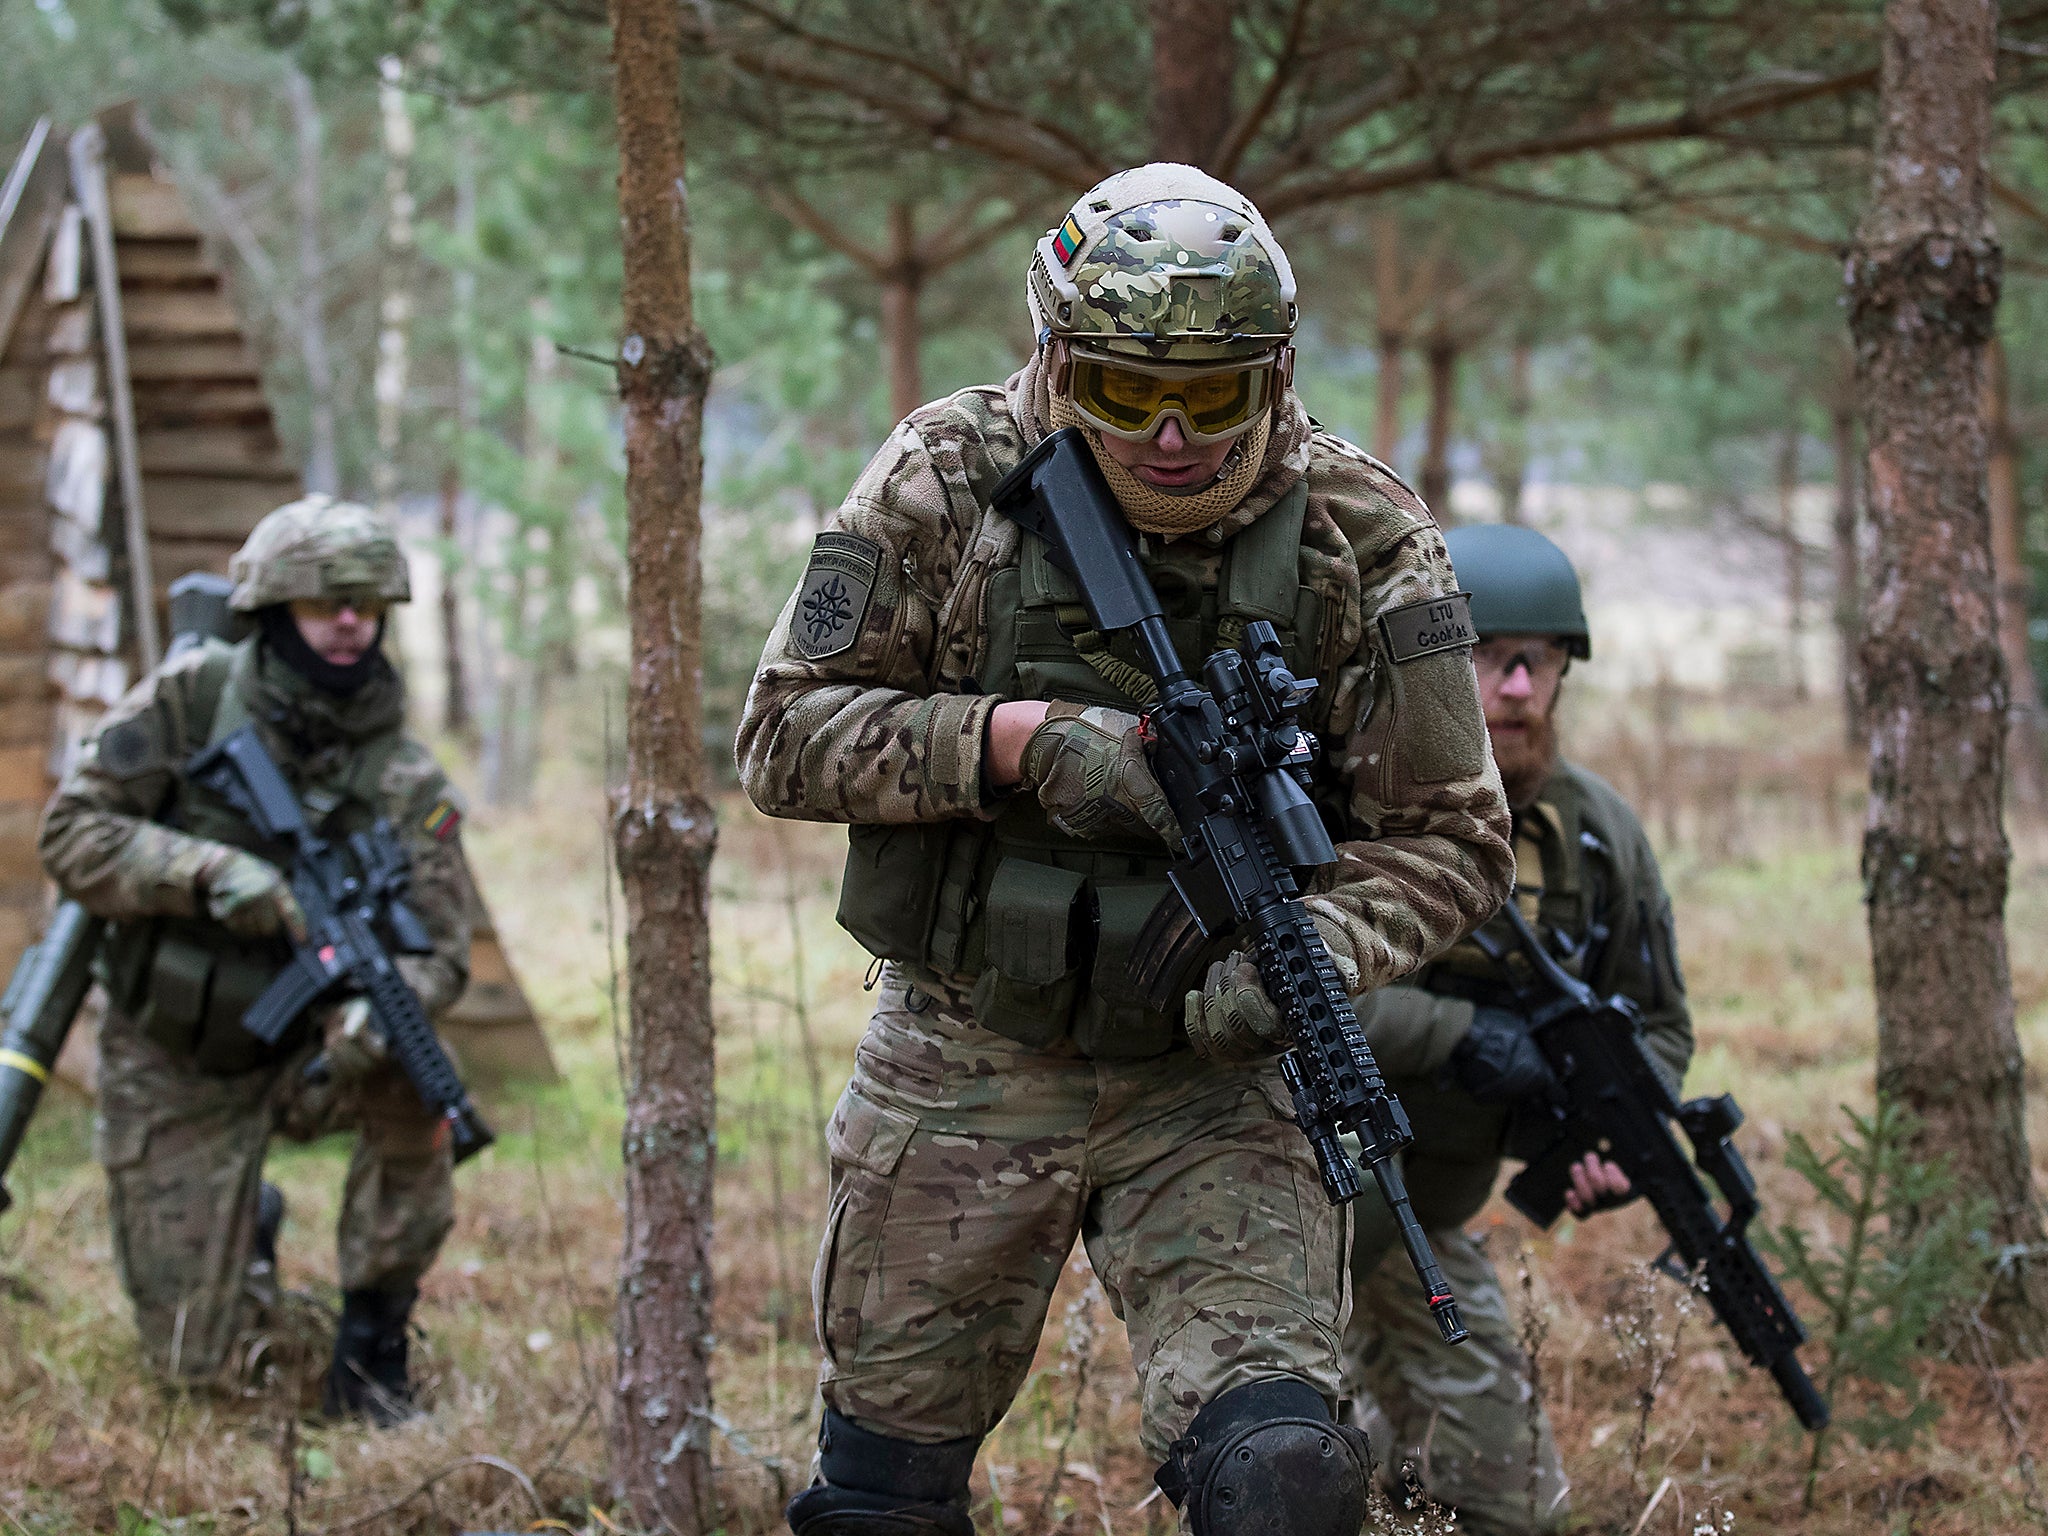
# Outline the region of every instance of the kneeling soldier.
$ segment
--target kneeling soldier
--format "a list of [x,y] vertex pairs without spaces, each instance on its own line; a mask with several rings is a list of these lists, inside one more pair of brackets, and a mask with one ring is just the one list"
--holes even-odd
[[270,1047],[241,1028],[242,1013],[284,965],[305,924],[277,858],[236,810],[185,774],[194,754],[252,725],[324,836],[339,841],[388,817],[411,856],[410,905],[425,924],[433,952],[397,961],[429,1017],[453,1003],[467,980],[469,930],[457,800],[428,749],[403,731],[404,684],[381,650],[387,606],[411,595],[404,556],[388,523],[367,509],[315,495],[266,515],[233,561],[230,607],[253,616],[257,632],[235,645],[210,640],[170,656],[111,710],[49,802],[40,839],[43,864],[62,890],[111,924],[101,963],[110,1004],[101,1027],[96,1148],[108,1175],[116,1260],[152,1366],[177,1379],[215,1378],[262,1309],[251,1258],[273,1264],[283,1201],[261,1180],[264,1151],[273,1131],[304,1137],[347,1126],[359,1132],[340,1211],[339,1241],[344,1307],[326,1394],[328,1410],[392,1421],[411,1413],[406,1330],[419,1283],[452,1225],[451,1153],[445,1129],[381,1050],[361,1004],[310,1010]]

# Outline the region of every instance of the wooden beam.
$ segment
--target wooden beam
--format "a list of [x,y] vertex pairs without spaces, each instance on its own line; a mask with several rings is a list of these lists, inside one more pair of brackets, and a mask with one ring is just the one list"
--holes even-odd
[[201,476],[165,478],[151,483],[150,534],[159,544],[167,540],[209,541],[234,546],[244,539],[264,514],[298,497],[299,485],[296,475],[268,480]]
[[154,670],[160,655],[146,511],[139,460],[111,208],[103,160],[104,138],[98,124],[91,123],[74,135],[71,146],[74,195],[86,214],[91,240],[95,287],[101,312],[107,388],[114,426],[114,458],[121,492],[131,588],[133,629],[142,670]]
[[139,433],[138,440],[139,463],[145,476],[203,476],[235,479],[288,480],[296,474],[296,466],[279,445],[274,431],[267,421],[256,427],[191,427]]

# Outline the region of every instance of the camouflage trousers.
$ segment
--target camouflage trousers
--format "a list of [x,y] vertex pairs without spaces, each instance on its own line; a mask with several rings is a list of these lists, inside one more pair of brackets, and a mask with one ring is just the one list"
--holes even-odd
[[274,1066],[232,1076],[208,1076],[145,1037],[131,1018],[110,1009],[101,1025],[96,1154],[108,1173],[114,1252],[122,1284],[133,1305],[145,1354],[152,1368],[171,1377],[200,1380],[221,1375],[238,1340],[260,1322],[262,1298],[250,1288],[249,1273],[264,1152],[274,1132],[302,1141],[343,1128],[358,1132],[338,1218],[341,1286],[395,1291],[413,1285],[431,1265],[452,1223],[452,1160],[445,1136],[398,1070],[386,1066],[346,1091],[311,1087],[302,1076],[311,1048]]
[[[1528,1361],[1484,1240],[1455,1225],[1432,1222],[1429,1194],[1438,1181],[1423,1167],[1412,1178],[1418,1212],[1472,1337],[1456,1347],[1443,1344],[1386,1207],[1372,1186],[1358,1202],[1351,1265],[1355,1302],[1344,1340],[1347,1388],[1354,1399],[1353,1414],[1372,1441],[1383,1484],[1399,1503],[1405,1467],[1431,1499],[1458,1512],[1460,1531],[1477,1536],[1515,1536],[1556,1531],[1565,1515],[1568,1486],[1546,1413],[1535,1399]],[[1492,1181],[1488,1176],[1476,1187],[1481,1202]]]
[[1340,1331],[1349,1288],[1341,1283],[1345,1216],[1325,1202],[1311,1154],[1285,1113],[1286,1096],[1274,1069],[1206,1065],[1186,1052],[1126,1063],[1028,1049],[911,990],[891,971],[857,1057],[856,1070],[829,1123],[833,1199],[812,1287],[824,1358],[820,1387],[826,1405],[865,1428],[922,1444],[989,1433],[1025,1382],[1059,1276],[1078,1235],[1115,1314],[1124,1322],[1139,1375],[1143,1447],[1161,1461],[1204,1403],[1232,1387],[1275,1377],[1299,1378],[1336,1403]]

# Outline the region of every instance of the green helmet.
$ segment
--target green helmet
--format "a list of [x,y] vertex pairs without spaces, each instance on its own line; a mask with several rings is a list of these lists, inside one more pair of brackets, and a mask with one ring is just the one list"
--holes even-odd
[[1564,638],[1571,654],[1582,659],[1590,657],[1590,640],[1579,578],[1570,560],[1554,542],[1532,528],[1515,525],[1465,525],[1448,530],[1444,538],[1461,587],[1470,592],[1472,622],[1479,635],[1542,635]]
[[389,519],[369,508],[316,492],[272,511],[260,521],[230,563],[230,608],[246,612],[303,598],[373,597],[386,602],[408,601],[411,595],[406,561]]
[[1257,208],[1241,193],[1192,166],[1160,162],[1113,174],[1078,200],[1060,226],[1036,243],[1026,296],[1039,338],[1142,362],[1236,362],[1280,355],[1296,326],[1295,283],[1286,256]]

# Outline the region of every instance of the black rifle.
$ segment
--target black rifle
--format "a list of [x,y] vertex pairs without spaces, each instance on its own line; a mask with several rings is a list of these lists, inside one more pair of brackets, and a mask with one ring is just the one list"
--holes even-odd
[[[1679,1101],[1645,1049],[1640,1012],[1621,995],[1603,999],[1561,967],[1511,900],[1501,911],[1549,997],[1537,999],[1528,1015],[1530,1032],[1559,1082],[1555,1096],[1523,1107],[1516,1134],[1541,1147],[1506,1187],[1506,1199],[1540,1227],[1548,1228],[1565,1208],[1572,1166],[1590,1152],[1614,1162],[1650,1203],[1670,1240],[1656,1266],[1699,1291],[1750,1362],[1768,1370],[1803,1427],[1815,1431],[1827,1425],[1830,1411],[1795,1355],[1806,1331],[1747,1237],[1748,1226],[1759,1210],[1753,1176],[1729,1138],[1744,1118],[1732,1095]],[[1698,1175],[1710,1177],[1729,1209],[1724,1219]],[[1675,1120],[1693,1147],[1689,1158],[1669,1128]]]
[[[0,1180],[8,1172],[92,981],[91,968],[107,924],[67,899],[57,906],[40,939],[23,953],[0,1001],[0,1112]],[[169,586],[171,642],[166,660],[208,638],[236,639],[247,618],[226,608],[232,582],[213,573],[197,572],[180,577]],[[11,1197],[0,1183],[0,1214],[11,1206]]]
[[1340,1137],[1352,1131],[1394,1217],[1443,1338],[1455,1344],[1466,1337],[1453,1296],[1414,1214],[1396,1155],[1414,1139],[1405,1112],[1384,1083],[1337,969],[1299,896],[1297,873],[1335,862],[1335,845],[1304,788],[1316,743],[1297,721],[1300,706],[1318,684],[1288,672],[1273,625],[1259,620],[1246,626],[1247,653],[1223,648],[1206,659],[1201,683],[1187,673],[1175,650],[1157,597],[1137,557],[1132,534],[1078,429],[1052,433],[993,492],[994,509],[1047,543],[1050,559],[1075,581],[1097,630],[1130,632],[1159,697],[1147,714],[1154,772],[1181,827],[1185,857],[1171,871],[1172,888],[1140,933],[1134,970],[1152,1008],[1175,1012],[1197,974],[1195,958],[1224,941],[1248,950],[1291,1038],[1279,1061],[1299,1126],[1315,1154],[1326,1196],[1334,1205],[1358,1198],[1364,1187]]
[[423,925],[403,900],[410,874],[407,854],[387,821],[348,838],[354,869],[340,847],[316,834],[287,781],[252,728],[247,725],[190,759],[186,775],[233,804],[265,841],[290,846],[290,884],[308,923],[308,938],[294,947],[291,960],[244,1014],[243,1028],[270,1045],[310,1006],[346,995],[361,995],[368,1001],[375,1026],[426,1108],[448,1125],[457,1164],[491,1144],[494,1137],[475,1108],[411,987],[400,976],[377,930],[387,931],[400,954],[428,954],[433,944]]

